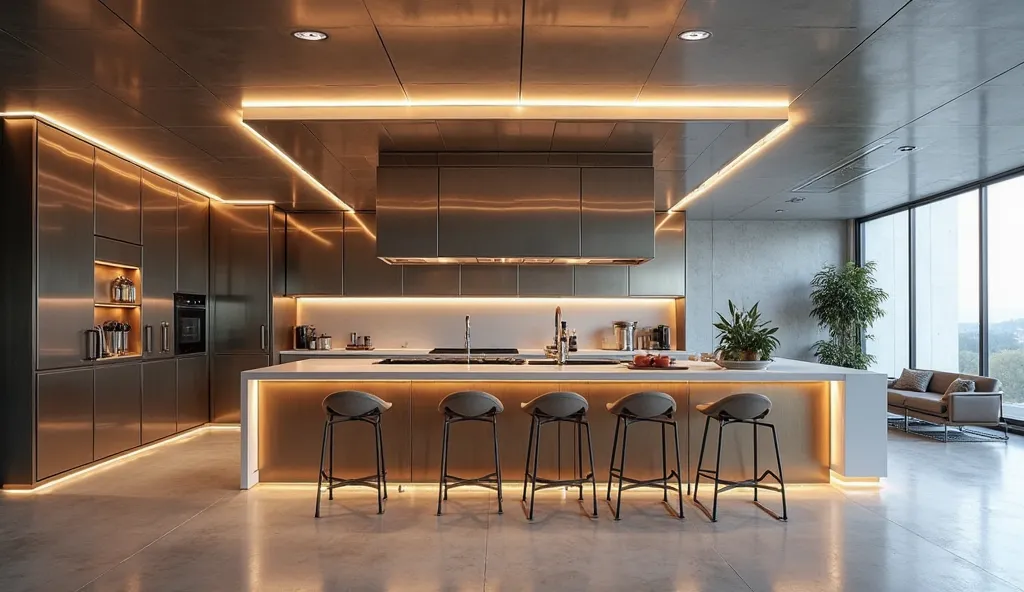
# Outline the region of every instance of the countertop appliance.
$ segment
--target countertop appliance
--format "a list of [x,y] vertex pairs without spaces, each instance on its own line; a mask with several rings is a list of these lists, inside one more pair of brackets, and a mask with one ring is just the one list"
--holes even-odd
[[206,313],[206,295],[174,293],[175,354],[180,355],[198,353],[202,353],[206,351],[207,318]]
[[651,349],[662,350],[671,350],[671,328],[666,325],[659,325],[652,328],[651,339]]
[[311,325],[300,325],[295,327],[294,349],[309,349],[310,340],[315,333],[315,328]]
[[613,323],[613,328],[615,349],[621,351],[634,351],[635,347],[634,343],[637,325],[637,321],[617,321]]
[[388,365],[459,365],[463,364],[484,365],[521,365],[527,363],[524,359],[509,357],[472,356],[468,359],[464,357],[453,358],[445,357],[426,357],[404,358],[386,358],[374,363]]

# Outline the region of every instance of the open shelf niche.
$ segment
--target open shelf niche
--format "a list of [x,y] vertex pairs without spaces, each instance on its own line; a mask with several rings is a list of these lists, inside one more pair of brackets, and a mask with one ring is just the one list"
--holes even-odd
[[[101,360],[113,360],[141,356],[143,349],[142,304],[143,285],[141,264],[142,260],[142,250],[140,246],[100,237],[96,237],[94,268],[94,325],[101,325],[109,320],[130,325],[131,329],[128,335],[128,352],[124,355],[101,358]],[[135,302],[114,302],[112,290],[113,282],[121,276],[132,281],[135,287]]]

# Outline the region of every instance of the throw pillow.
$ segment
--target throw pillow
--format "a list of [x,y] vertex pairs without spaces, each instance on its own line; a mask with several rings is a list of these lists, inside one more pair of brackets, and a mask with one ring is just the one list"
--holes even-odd
[[961,378],[954,379],[943,395],[943,399],[948,399],[949,395],[955,393],[974,392],[976,389],[976,385],[975,381]]
[[896,390],[903,390],[917,392],[926,392],[929,383],[934,373],[926,370],[921,370],[903,369],[900,376],[891,387]]

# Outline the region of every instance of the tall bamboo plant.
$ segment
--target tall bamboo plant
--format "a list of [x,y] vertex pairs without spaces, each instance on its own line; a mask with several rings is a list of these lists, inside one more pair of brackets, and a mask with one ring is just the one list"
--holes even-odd
[[828,339],[814,343],[815,353],[821,363],[864,370],[874,361],[874,357],[864,351],[862,337],[867,341],[873,338],[868,332],[874,322],[884,316],[885,312],[880,305],[889,297],[885,291],[877,287],[874,275],[876,265],[872,261],[860,266],[848,261],[844,266],[828,265],[816,274],[811,282],[812,289],[811,298],[812,303],[811,316],[817,318],[819,327],[828,331]]

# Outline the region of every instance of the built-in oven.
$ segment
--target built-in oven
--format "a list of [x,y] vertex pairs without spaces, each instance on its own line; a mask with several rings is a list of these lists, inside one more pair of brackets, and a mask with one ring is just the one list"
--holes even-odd
[[174,293],[175,355],[202,353],[206,351],[206,295]]

